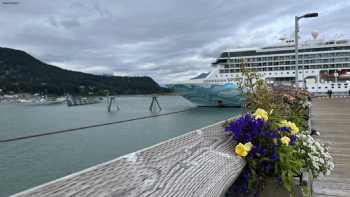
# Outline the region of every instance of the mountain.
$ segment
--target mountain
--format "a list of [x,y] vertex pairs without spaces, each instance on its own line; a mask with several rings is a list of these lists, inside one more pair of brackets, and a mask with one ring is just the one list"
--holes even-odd
[[12,91],[18,93],[22,92],[31,93],[41,93],[45,92],[48,94],[62,95],[66,93],[75,94],[83,94],[92,93],[100,95],[106,94],[107,91],[113,94],[141,94],[158,93],[164,91],[151,77],[129,77],[97,75],[67,70],[51,65],[49,65],[37,59],[23,51],[0,47],[0,88],[4,92],[8,92]]

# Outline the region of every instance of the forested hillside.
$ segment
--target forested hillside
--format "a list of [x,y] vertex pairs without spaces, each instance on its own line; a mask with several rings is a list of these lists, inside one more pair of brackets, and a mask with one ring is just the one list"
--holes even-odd
[[129,77],[107,76],[88,74],[80,72],[66,70],[61,68],[44,63],[23,51],[0,47],[0,89],[4,92],[8,92],[12,91],[17,93],[21,92],[32,93],[39,93],[44,92],[51,94],[62,95],[66,93],[75,94],[85,94],[90,93],[102,95],[109,91],[112,94],[140,94],[157,93],[164,90],[150,77]]

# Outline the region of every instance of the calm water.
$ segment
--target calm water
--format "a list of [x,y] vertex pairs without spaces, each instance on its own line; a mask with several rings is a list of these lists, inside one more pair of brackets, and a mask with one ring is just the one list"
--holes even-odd
[[[100,163],[154,144],[190,131],[224,119],[239,113],[241,109],[235,108],[196,108],[183,98],[174,96],[163,96],[158,99],[163,108],[162,113],[177,111],[191,108],[188,111],[171,115],[129,122],[101,127],[82,130],[75,132],[42,137],[20,141],[0,144],[0,196],[6,196],[69,174]],[[115,121],[156,114],[148,111],[148,107],[151,101],[150,97],[136,97],[120,97],[117,101],[120,107],[120,111],[107,114],[105,103],[74,107],[68,107],[64,105],[40,106],[8,105],[0,105],[0,140],[14,137],[82,126]]]

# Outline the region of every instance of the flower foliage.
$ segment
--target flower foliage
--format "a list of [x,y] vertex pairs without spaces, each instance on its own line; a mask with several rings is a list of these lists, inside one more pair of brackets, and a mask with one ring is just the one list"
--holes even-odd
[[236,154],[246,159],[247,164],[242,173],[235,183],[232,189],[234,193],[245,193],[252,191],[258,194],[263,186],[264,177],[275,177],[279,178],[288,190],[291,191],[293,177],[299,174],[300,171],[304,164],[304,162],[299,159],[300,156],[295,146],[297,137],[292,133],[292,129],[284,125],[279,127],[280,122],[274,122],[273,118],[269,119],[269,115],[264,109],[257,109],[254,114],[247,113],[234,120],[229,122],[225,127],[225,131],[232,133],[232,139],[238,143],[235,149]]

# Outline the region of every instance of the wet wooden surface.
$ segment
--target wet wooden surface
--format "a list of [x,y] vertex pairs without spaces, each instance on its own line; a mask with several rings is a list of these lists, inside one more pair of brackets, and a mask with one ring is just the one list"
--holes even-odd
[[314,181],[314,196],[319,197],[350,197],[350,97],[338,97],[329,99],[325,97],[323,98],[317,98],[312,101],[312,127],[321,133],[319,139],[329,144],[331,154],[334,158],[335,170],[331,176],[323,177]]
[[190,132],[186,134],[151,147],[116,159],[37,187],[14,195],[17,197],[42,196],[53,197],[70,196],[119,197],[126,196],[137,197],[146,196],[150,197],[171,196],[180,196],[184,197],[191,196],[206,197],[223,196],[227,190],[238,176],[245,164],[242,158],[235,155],[233,150],[235,145],[227,134],[223,132],[222,122],[202,129]]

